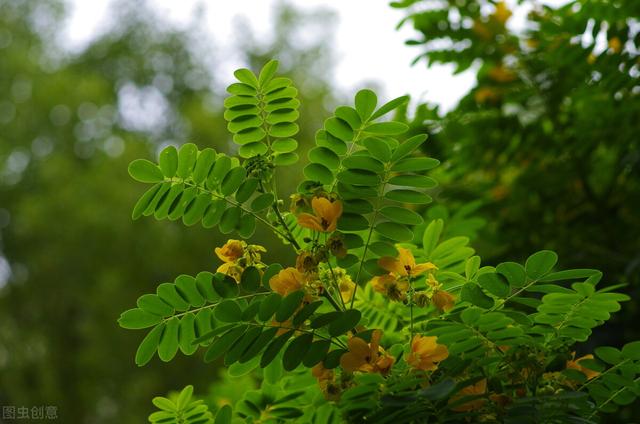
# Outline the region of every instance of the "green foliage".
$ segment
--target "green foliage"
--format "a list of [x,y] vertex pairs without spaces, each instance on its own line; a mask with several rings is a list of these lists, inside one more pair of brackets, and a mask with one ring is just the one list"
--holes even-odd
[[[149,422],[156,424],[214,424],[213,418],[212,414],[202,400],[192,400],[193,386],[190,385],[185,387],[174,400],[163,397],[155,397],[152,402],[160,411],[152,413],[149,417]],[[218,417],[228,413],[218,413],[215,423],[224,422],[230,422],[229,420],[219,419]]]
[[[408,127],[398,121],[375,121],[407,102],[406,97],[393,100],[377,109],[376,95],[368,89],[357,92],[353,106],[339,106],[318,132],[301,183],[288,212],[282,210],[273,169],[283,165],[272,145],[292,135],[291,122],[269,120],[269,110],[294,118],[271,104],[271,93],[282,93],[275,103],[299,106],[289,80],[273,79],[277,63],[268,62],[258,76],[245,69],[235,73],[240,82],[231,86],[227,112],[250,111],[251,115],[233,115],[229,127],[239,145],[252,147],[240,153],[244,161],[185,143],[179,151],[169,147],[160,154],[159,165],[141,159],[131,163],[130,174],[139,181],[155,184],[134,206],[134,217],[153,214],[157,219],[182,217],[186,225],[206,220],[214,201],[223,208],[218,221],[206,221],[224,233],[238,228],[240,236],[249,237],[237,224],[245,215],[257,219],[277,234],[298,255],[295,266],[262,263],[263,247],[232,239],[215,251],[223,263],[216,273],[203,272],[194,277],[183,275],[138,299],[137,308],[123,312],[118,323],[126,329],[151,329],[141,343],[135,360],[139,366],[148,363],[156,351],[162,361],[170,361],[180,349],[187,356],[203,346],[205,363],[222,359],[230,378],[254,375],[257,389],[245,392],[230,409],[221,409],[218,416],[224,422],[235,417],[246,422],[288,422],[320,423],[338,419],[348,422],[402,423],[474,421],[523,422],[595,422],[601,414],[634,402],[640,393],[640,344],[632,341],[620,350],[604,346],[576,359],[575,344],[588,341],[594,328],[602,325],[631,297],[614,291],[622,286],[597,287],[603,274],[593,269],[556,270],[559,255],[548,249],[531,254],[525,261],[486,266],[469,243],[486,222],[473,216],[480,205],[474,202],[451,216],[443,207],[433,207],[421,214],[412,208],[431,201],[426,191],[437,184],[423,173],[439,165],[437,160],[416,154],[426,139],[425,135],[403,136]],[[309,367],[319,386],[309,391]],[[257,202],[265,208],[250,209]]]

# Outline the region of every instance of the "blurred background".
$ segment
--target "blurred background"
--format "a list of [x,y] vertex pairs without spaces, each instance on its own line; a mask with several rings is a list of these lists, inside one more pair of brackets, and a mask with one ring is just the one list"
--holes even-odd
[[[138,157],[153,158],[163,146],[190,141],[228,153],[233,151],[222,115],[223,92],[237,66],[258,68],[271,57],[281,60],[281,72],[292,76],[302,95],[300,145],[308,145],[328,112],[364,86],[380,90],[383,99],[411,93],[413,101],[397,118],[410,122],[411,131],[431,134],[424,151],[444,162],[436,175],[442,185],[433,193],[437,203],[452,213],[464,212],[477,237],[471,242],[487,264],[523,259],[543,247],[558,251],[561,267],[598,268],[605,272],[604,284],[627,283],[626,291],[636,299],[640,293],[640,126],[639,77],[640,3],[636,0],[513,1],[467,0],[433,2],[429,0],[379,1],[236,1],[223,6],[214,1],[126,1],[0,0],[0,405],[57,406],[60,423],[140,423],[152,409],[150,398],[193,382],[199,393],[214,392],[218,370],[195,357],[178,357],[168,365],[156,360],[140,369],[132,361],[142,335],[119,329],[115,321],[121,312],[135,304],[135,298],[182,273],[192,274],[217,267],[212,249],[224,241],[219,232],[168,222],[130,219],[131,208],[144,188],[128,178],[126,164]],[[631,301],[607,328],[596,333],[593,343],[617,345],[640,338],[638,304]],[[257,234],[270,249],[269,260],[286,260],[266,233]],[[628,422],[629,409],[612,422]],[[284,196],[295,188],[283,186]]]

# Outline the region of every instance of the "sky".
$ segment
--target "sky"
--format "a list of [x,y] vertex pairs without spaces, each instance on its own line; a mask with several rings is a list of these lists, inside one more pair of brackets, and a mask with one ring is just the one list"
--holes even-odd
[[[372,81],[383,90],[382,97],[387,99],[411,93],[414,102],[425,101],[438,104],[445,110],[451,109],[476,80],[472,71],[453,77],[452,66],[437,66],[427,70],[423,61],[411,67],[411,62],[420,51],[418,47],[405,46],[404,41],[415,35],[409,24],[396,32],[396,25],[404,16],[403,11],[390,8],[387,0],[288,0],[291,4],[305,11],[320,7],[332,9],[336,12],[338,20],[334,43],[337,59],[334,82],[341,91],[348,93]],[[232,31],[235,20],[241,17],[247,20],[260,35],[269,36],[273,7],[278,0],[236,0],[232,1],[212,0],[150,0],[151,4],[178,26],[188,25],[198,4],[204,4],[209,35],[217,46],[224,49],[225,41],[234,39]],[[94,36],[109,26],[109,0],[70,0],[70,17],[62,35],[72,48],[82,48]],[[231,83],[232,71],[243,64],[229,60],[219,78],[223,83]]]

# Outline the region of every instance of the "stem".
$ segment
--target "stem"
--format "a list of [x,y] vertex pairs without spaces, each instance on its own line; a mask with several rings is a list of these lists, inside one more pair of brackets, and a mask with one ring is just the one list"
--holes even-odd
[[[376,205],[371,222],[371,223],[365,244],[358,270],[354,281],[356,285],[359,283],[359,279],[361,274],[368,250],[376,220],[380,209],[381,198],[382,198],[387,181],[388,176],[386,171],[378,193]],[[350,308],[353,309],[355,298],[356,291],[355,289],[350,301]]]
[[181,180],[185,185],[197,188],[203,192],[209,194],[218,199],[224,200],[231,205],[240,209],[244,212],[254,216],[258,220],[264,224],[276,233],[281,235],[284,238],[288,240],[288,235],[284,233],[270,223],[265,219],[252,211],[244,207],[239,203],[229,199],[226,197],[205,188],[205,187],[187,181]]
[[414,300],[413,302],[414,295],[414,291],[412,278],[411,277],[409,273],[408,277],[409,285],[409,295],[410,317],[410,334],[411,336],[410,340],[413,340],[414,334],[414,319],[413,308]]

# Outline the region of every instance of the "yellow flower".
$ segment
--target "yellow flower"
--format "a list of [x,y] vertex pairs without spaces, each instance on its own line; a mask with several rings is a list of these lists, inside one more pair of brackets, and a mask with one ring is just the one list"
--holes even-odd
[[411,344],[411,351],[407,357],[407,363],[414,368],[425,371],[436,371],[438,364],[450,355],[446,346],[437,343],[437,337],[433,336],[427,336],[415,335]]
[[215,250],[216,255],[224,262],[233,262],[241,258],[244,254],[244,247],[242,242],[237,240],[229,239],[226,244],[221,247],[216,247]]
[[317,271],[318,267],[318,262],[312,253],[308,251],[304,250],[299,253],[296,259],[296,268],[299,272],[304,273],[312,273]]
[[340,387],[335,384],[335,374],[333,370],[325,368],[322,362],[320,362],[312,368],[312,374],[318,381],[320,388],[324,395],[327,400],[337,400],[339,396],[340,391]]
[[340,364],[344,371],[352,373],[356,371],[372,373],[378,372],[384,375],[389,371],[394,362],[394,358],[386,354],[382,348],[380,348],[379,343],[382,334],[380,330],[376,330],[372,332],[371,343],[367,344],[362,338],[356,337],[350,338],[348,342],[348,352],[343,354],[340,360]]
[[271,289],[282,296],[285,296],[304,287],[305,283],[303,274],[293,267],[289,267],[282,270],[277,274],[270,278],[269,284]]
[[314,197],[311,202],[314,215],[307,213],[303,213],[298,216],[298,223],[300,226],[322,232],[332,232],[336,230],[338,220],[342,213],[342,204],[339,200],[333,201],[323,197]]
[[374,290],[385,295],[391,300],[400,301],[404,300],[409,286],[408,282],[404,280],[400,282],[392,273],[375,277],[371,280],[371,284]]
[[589,359],[594,359],[594,355],[590,354],[585,355],[575,360],[575,352],[573,352],[571,360],[567,361],[566,366],[567,369],[574,369],[579,371],[584,374],[587,378],[589,380],[599,375],[600,373],[594,370],[585,367],[579,364],[582,360]]
[[344,242],[344,240],[341,234],[335,233],[328,239],[326,245],[329,250],[335,257],[340,258],[344,258],[347,254],[347,248]]
[[238,282],[240,281],[243,271],[242,267],[233,262],[225,262],[217,268],[217,272],[222,273],[233,278]]
[[613,53],[619,53],[622,49],[622,45],[621,40],[617,37],[612,37],[608,42],[608,47],[610,48]]
[[489,77],[493,80],[497,82],[506,83],[514,81],[518,76],[512,71],[508,69],[502,65],[500,65],[493,68],[489,71]]
[[440,310],[445,312],[451,310],[455,305],[455,297],[451,294],[444,290],[435,290],[432,295],[431,299],[434,305]]
[[398,258],[387,257],[383,257],[378,260],[378,264],[384,269],[390,272],[396,273],[399,276],[407,276],[414,277],[428,271],[437,270],[436,266],[430,262],[420,264],[416,264],[416,260],[410,250],[400,247],[398,249],[399,254]]
[[[487,379],[482,379],[474,384],[465,387],[456,394],[450,398],[449,403],[452,403],[464,397],[484,394],[486,391]],[[474,399],[452,408],[451,409],[457,412],[468,412],[482,408],[486,399],[480,398],[478,399]]]
[[339,289],[342,299],[345,303],[350,301],[354,293],[356,286],[349,275],[346,273],[338,278],[338,285]]
[[503,24],[511,17],[512,13],[503,1],[500,2],[496,4],[496,9],[493,15],[495,19],[495,20]]

